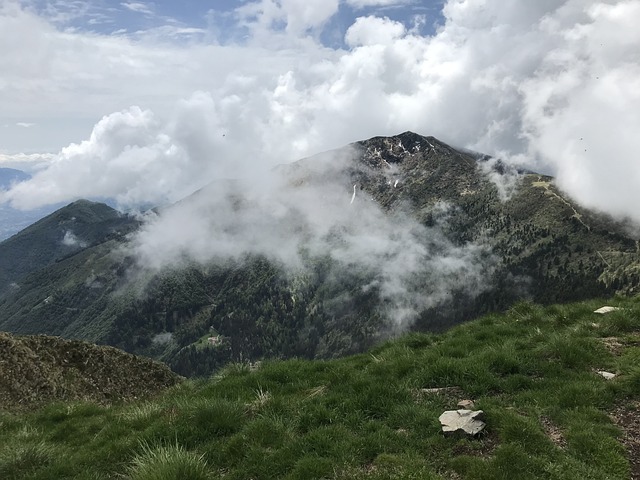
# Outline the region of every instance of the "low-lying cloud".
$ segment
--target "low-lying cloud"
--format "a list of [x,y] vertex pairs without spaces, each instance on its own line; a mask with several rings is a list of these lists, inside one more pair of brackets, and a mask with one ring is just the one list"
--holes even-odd
[[83,248],[87,248],[87,243],[80,239],[71,231],[67,230],[64,235],[61,241],[62,245],[70,247]]
[[361,292],[376,291],[382,310],[393,328],[404,329],[424,310],[451,300],[451,291],[462,291],[473,297],[487,288],[495,260],[488,247],[476,244],[454,245],[441,231],[448,214],[445,204],[434,207],[434,215],[441,223],[427,228],[402,210],[386,212],[357,184],[352,186],[346,173],[349,168],[357,168],[354,150],[344,149],[307,160],[294,168],[284,167],[255,177],[214,183],[187,199],[157,214],[152,213],[132,242],[139,266],[152,271],[178,267],[195,262],[205,265],[218,261],[224,263],[230,258],[241,261],[249,255],[259,255],[274,261],[289,275],[304,275],[317,260],[330,260],[337,275],[348,275],[359,280]]

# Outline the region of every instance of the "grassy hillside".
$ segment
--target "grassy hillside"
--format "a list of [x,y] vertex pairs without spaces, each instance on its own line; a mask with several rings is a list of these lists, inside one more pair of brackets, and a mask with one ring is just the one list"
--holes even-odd
[[[231,364],[210,380],[186,381],[155,400],[108,406],[62,402],[28,414],[0,413],[0,479],[94,478],[171,479],[186,478],[285,479],[626,479],[640,474],[632,460],[639,459],[637,422],[633,422],[640,404],[640,299],[617,299],[607,302],[622,309],[603,316],[592,312],[605,303],[597,301],[561,306],[542,307],[520,302],[503,315],[489,315],[441,334],[411,334],[360,355],[329,361],[296,360],[265,362],[259,365]],[[487,429],[477,440],[442,436],[437,416],[467,398],[486,413]],[[603,370],[617,374],[613,380],[605,380],[597,371]],[[450,387],[435,393],[426,389]]]

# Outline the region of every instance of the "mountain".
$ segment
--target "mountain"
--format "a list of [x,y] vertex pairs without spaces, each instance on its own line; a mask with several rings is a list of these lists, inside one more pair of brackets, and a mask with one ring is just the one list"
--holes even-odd
[[[61,205],[43,207],[26,211],[18,210],[6,205],[0,205],[0,241],[5,239],[25,228],[41,218],[55,211]],[[6,189],[12,185],[29,179],[30,175],[22,171],[9,168],[0,168],[0,190]]]
[[27,180],[32,177],[26,173],[22,171],[16,169],[8,168],[0,168],[0,188],[5,189],[11,186],[12,184]]
[[[436,139],[408,132],[392,137],[377,137],[278,168],[278,188],[267,197],[259,196],[264,184],[248,188],[239,181],[213,185],[158,213],[157,219],[174,219],[154,236],[144,251],[160,267],[151,270],[141,259],[140,243],[158,223],[140,224],[102,205],[83,202],[70,205],[0,245],[4,290],[0,300],[0,329],[23,334],[46,333],[111,345],[162,360],[183,375],[208,375],[231,360],[287,357],[326,358],[359,352],[404,329],[440,331],[484,312],[502,310],[523,298],[546,304],[638,291],[640,280],[638,245],[622,223],[579,206],[557,188],[550,176],[514,171],[496,160],[457,150]],[[167,250],[167,244],[186,233],[179,250]]]
[[0,244],[0,292],[6,291],[12,283],[32,271],[36,271],[94,245],[102,244],[112,239],[122,238],[138,225],[136,221],[103,204],[83,200],[79,200],[47,216]]

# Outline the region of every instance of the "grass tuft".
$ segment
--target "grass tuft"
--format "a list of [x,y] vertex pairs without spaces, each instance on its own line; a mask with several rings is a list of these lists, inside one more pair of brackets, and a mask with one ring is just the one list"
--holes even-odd
[[203,455],[188,451],[177,444],[173,445],[161,445],[153,446],[143,442],[141,446],[141,452],[134,458],[127,472],[129,480],[207,480],[212,478]]
[[0,478],[7,480],[23,478],[40,468],[45,467],[52,463],[56,457],[56,453],[55,448],[43,441],[33,443],[19,443],[0,452]]

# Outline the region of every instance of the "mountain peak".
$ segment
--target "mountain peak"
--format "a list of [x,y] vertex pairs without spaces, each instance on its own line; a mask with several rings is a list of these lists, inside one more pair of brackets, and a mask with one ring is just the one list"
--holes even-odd
[[432,136],[423,136],[410,131],[407,131],[400,134],[388,137],[381,136],[373,137],[367,140],[356,142],[354,145],[363,150],[365,159],[374,160],[377,158],[388,164],[397,164],[402,162],[407,155],[426,154],[427,152],[443,154],[448,157],[454,155],[461,156],[464,154]]

